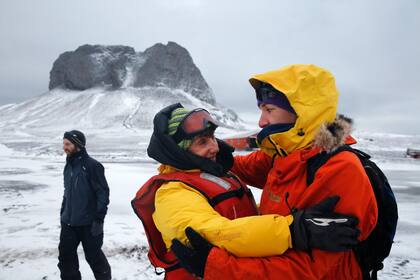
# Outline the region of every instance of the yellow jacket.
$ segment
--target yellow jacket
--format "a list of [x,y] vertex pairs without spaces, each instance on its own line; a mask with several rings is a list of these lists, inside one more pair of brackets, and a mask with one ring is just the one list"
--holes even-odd
[[[184,229],[190,226],[199,233],[212,244],[226,250],[239,257],[261,257],[283,254],[287,249],[292,247],[292,242],[289,227],[293,220],[292,216],[269,215],[245,217],[231,220],[222,216],[212,208],[205,197],[197,191],[180,182],[170,182],[164,184],[157,190],[155,200],[155,211],[153,214],[153,219],[157,228],[161,233],[167,248],[169,249],[172,239],[177,238],[185,244],[187,240]],[[167,165],[161,165],[158,170],[162,174],[166,174],[181,171]],[[199,170],[190,170],[184,172],[199,172]]]

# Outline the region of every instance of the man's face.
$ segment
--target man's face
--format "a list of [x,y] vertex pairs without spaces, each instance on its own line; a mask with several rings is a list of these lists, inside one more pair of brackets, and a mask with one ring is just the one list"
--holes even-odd
[[199,156],[207,158],[211,160],[216,161],[216,156],[219,151],[218,143],[217,142],[214,136],[214,133],[204,135],[195,137],[191,145],[188,150],[192,153]]
[[79,148],[78,148],[71,142],[67,139],[63,139],[63,149],[66,154],[69,155],[73,154],[79,151]]
[[269,125],[278,124],[282,124],[293,123],[297,120],[295,119],[297,118],[295,114],[290,112],[275,105],[271,104],[261,104],[260,107],[261,113],[259,121],[259,125],[262,129],[263,128]]

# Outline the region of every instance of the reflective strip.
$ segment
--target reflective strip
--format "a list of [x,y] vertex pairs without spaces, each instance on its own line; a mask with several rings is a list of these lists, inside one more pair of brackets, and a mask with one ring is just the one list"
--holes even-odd
[[222,179],[221,178],[208,173],[201,173],[200,176],[203,179],[209,180],[210,181],[216,184],[217,184],[222,187],[226,190],[228,190],[231,188],[231,184],[228,182]]
[[319,226],[331,226],[333,223],[338,224],[343,223],[347,223],[349,219],[345,218],[330,219],[328,218],[313,218],[311,219],[304,219],[307,221],[311,222],[316,225]]

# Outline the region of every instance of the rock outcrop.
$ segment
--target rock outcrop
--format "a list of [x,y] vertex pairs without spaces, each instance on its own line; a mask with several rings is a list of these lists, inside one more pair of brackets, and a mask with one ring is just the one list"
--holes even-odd
[[143,52],[136,52],[132,47],[121,46],[83,45],[74,51],[62,53],[54,63],[50,74],[49,90],[59,87],[75,90],[84,90],[95,87],[105,87],[113,90],[126,87],[142,88],[147,87],[166,87],[172,89],[182,90],[201,100],[213,105],[216,103],[213,92],[194,63],[188,51],[181,46],[173,42],[166,44],[156,44]]
[[74,51],[62,53],[54,63],[50,73],[50,79],[49,88],[50,90],[59,86],[69,89],[76,90],[85,90],[93,87],[102,86],[110,86],[113,88],[117,88],[121,87],[123,79],[126,74],[126,65],[136,53],[133,48],[124,46],[82,45]]

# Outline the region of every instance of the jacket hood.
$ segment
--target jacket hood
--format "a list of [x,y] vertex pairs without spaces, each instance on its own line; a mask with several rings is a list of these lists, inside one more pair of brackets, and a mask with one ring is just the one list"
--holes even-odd
[[180,103],[176,103],[165,108],[156,114],[153,122],[154,124],[154,128],[147,151],[149,157],[150,157],[162,164],[169,165],[178,169],[183,170],[199,169],[216,176],[222,176],[229,171],[233,164],[233,158],[232,154],[235,149],[221,140],[217,139],[219,147],[219,152],[216,157],[216,162],[206,158],[198,156],[180,148],[168,133],[168,122],[171,116],[171,112],[177,108],[183,107]]
[[332,123],[328,124],[323,124],[320,128],[313,142],[313,147],[316,147],[323,151],[330,153],[345,144],[351,144],[355,143],[354,139],[350,135],[352,128],[353,121],[349,118],[342,115],[338,115]]
[[262,74],[255,75],[249,80],[252,86],[257,90],[262,83],[267,83],[271,85],[286,96],[297,115],[295,125],[290,129],[284,132],[274,133],[266,137],[258,142],[261,149],[271,156],[277,154],[284,156],[296,150],[304,149],[312,145],[315,138],[323,125],[331,124],[335,120],[339,93],[335,84],[335,79],[329,71],[314,65],[297,64],[288,66]]

